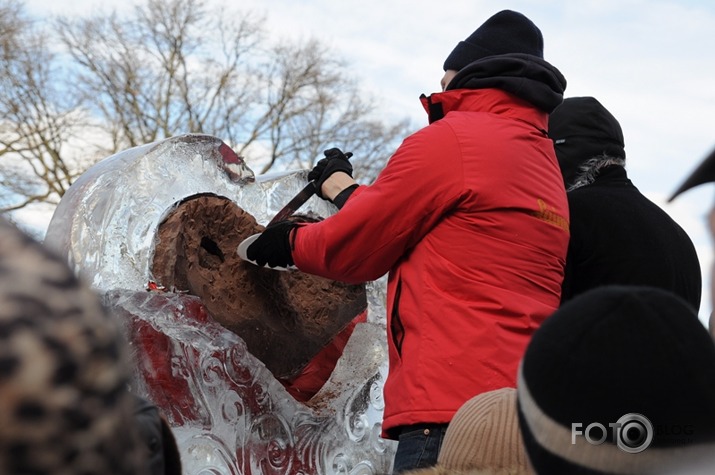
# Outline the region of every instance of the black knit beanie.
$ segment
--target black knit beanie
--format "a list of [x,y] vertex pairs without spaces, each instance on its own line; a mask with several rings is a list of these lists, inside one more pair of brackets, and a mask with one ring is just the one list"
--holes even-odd
[[624,138],[620,124],[616,119],[599,101],[592,97],[574,97],[565,99],[550,115],[548,132],[554,143],[556,153],[565,183],[569,186],[579,172],[581,166],[588,160],[594,157],[605,154],[615,158],[625,159]]
[[682,299],[667,291],[646,287],[608,286],[587,292],[566,303],[542,324],[528,345],[519,371],[517,391],[520,426],[529,460],[538,474],[683,474],[698,473],[702,463],[712,464],[715,451],[715,344],[691,307]]
[[521,13],[509,10],[503,10],[492,16],[466,39],[458,44],[444,62],[443,70],[454,70],[458,71],[469,64],[484,57],[502,54],[515,53],[529,54],[543,59],[543,38],[540,30],[534,23]]

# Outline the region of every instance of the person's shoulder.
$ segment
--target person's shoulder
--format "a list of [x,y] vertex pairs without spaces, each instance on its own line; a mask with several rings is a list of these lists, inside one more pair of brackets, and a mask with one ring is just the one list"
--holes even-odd
[[156,405],[146,399],[132,393],[135,406],[134,415],[149,458],[149,464],[152,474],[173,475],[182,475],[181,458],[176,440],[169,424]]
[[426,126],[418,130],[405,138],[402,145],[412,146],[421,151],[429,150],[430,148],[441,149],[450,145],[458,146],[459,141],[454,122],[449,117],[445,117]]
[[468,469],[462,470],[452,469],[440,466],[413,470],[406,473],[403,475],[529,475],[522,470],[498,469]]

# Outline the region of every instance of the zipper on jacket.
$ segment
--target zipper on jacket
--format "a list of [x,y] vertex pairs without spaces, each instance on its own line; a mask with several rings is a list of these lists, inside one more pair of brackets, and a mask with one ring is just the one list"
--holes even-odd
[[401,357],[401,350],[404,338],[404,327],[401,321],[399,313],[399,303],[401,291],[401,279],[397,283],[391,314],[391,324],[390,324],[393,343],[399,356]]
[[434,122],[443,118],[445,114],[442,103],[438,102],[433,104],[431,95],[429,96],[422,94],[419,98],[428,114],[428,121],[430,124]]

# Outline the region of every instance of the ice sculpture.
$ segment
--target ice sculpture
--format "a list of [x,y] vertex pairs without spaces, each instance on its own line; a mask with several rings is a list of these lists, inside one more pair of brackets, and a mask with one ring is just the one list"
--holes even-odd
[[[181,450],[184,473],[207,475],[230,474],[374,474],[390,472],[395,444],[381,438],[382,388],[387,368],[384,321],[385,284],[382,280],[357,288],[295,272],[275,272],[236,262],[232,253],[244,233],[252,234],[305,184],[305,172],[255,176],[239,156],[216,137],[192,134],[175,137],[125,151],[100,162],[80,177],[62,199],[50,222],[44,243],[64,254],[72,268],[94,286],[124,324],[135,355],[136,371],[132,390],[156,403],[169,419]],[[301,210],[304,219],[321,219],[335,211],[331,204],[312,197]],[[301,394],[300,378],[322,382],[310,392]],[[335,367],[325,364],[325,354],[333,355]],[[241,297],[251,305],[232,306]],[[321,307],[328,314],[316,319]]]

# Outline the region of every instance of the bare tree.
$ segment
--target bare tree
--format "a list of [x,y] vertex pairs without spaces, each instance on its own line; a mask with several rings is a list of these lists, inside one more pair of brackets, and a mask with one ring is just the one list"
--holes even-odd
[[262,27],[264,20],[249,13],[233,13],[203,0],[148,0],[127,15],[112,13],[89,17],[48,19],[37,24],[24,14],[21,0],[0,0],[0,211],[20,209],[36,203],[57,203],[74,180],[98,159],[128,148],[185,133],[211,134],[224,140],[259,173],[311,167],[327,148],[336,146],[355,154],[357,180],[371,182],[410,126],[407,120],[387,125],[382,119],[373,99],[361,93],[358,80],[338,55],[313,39],[292,42],[285,39],[269,39]]
[[[74,60],[81,66],[79,84],[90,107],[100,113],[111,128],[111,152],[181,133],[205,133],[220,137],[251,162],[261,163],[260,172],[277,169],[310,167],[326,147],[338,146],[356,150],[366,170],[372,171],[389,156],[391,143],[408,129],[407,121],[387,127],[371,116],[375,104],[361,97],[358,85],[345,65],[314,39],[291,44],[284,40],[276,45],[269,44],[261,27],[263,20],[250,14],[227,14],[225,9],[211,8],[202,0],[151,0],[136,8],[133,15],[123,18],[114,15],[59,21],[61,39]],[[379,149],[371,147],[372,142],[383,144]]]
[[0,179],[0,209],[8,211],[43,202],[56,203],[81,171],[84,155],[77,150],[70,152],[69,148],[79,129],[86,125],[78,105],[61,85],[53,54],[49,47],[47,37],[23,14],[22,5],[14,0],[0,2],[0,161],[3,170]]
[[[407,120],[388,127],[372,115],[377,108],[373,100],[364,96],[347,66],[314,40],[300,44],[282,43],[271,51],[271,62],[260,71],[259,86],[263,98],[260,102],[264,107],[258,120],[249,121],[251,135],[271,145],[269,159],[264,171],[277,164],[297,168],[310,168],[315,158],[320,158],[324,149],[335,146],[356,152],[356,161],[361,165],[356,168],[357,178],[367,182],[374,178],[394,149],[395,139],[405,135],[409,126]],[[241,151],[252,146],[252,141],[242,141]]]

